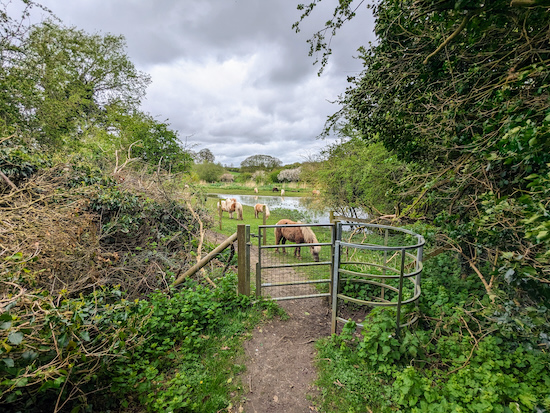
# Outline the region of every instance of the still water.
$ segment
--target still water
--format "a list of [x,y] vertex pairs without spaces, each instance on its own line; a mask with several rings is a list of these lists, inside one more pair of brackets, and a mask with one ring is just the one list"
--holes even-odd
[[320,198],[304,197],[259,196],[247,195],[213,194],[208,195],[223,199],[234,198],[243,205],[252,206],[258,203],[267,205],[270,210],[281,209],[295,210],[300,212],[305,215],[303,221],[309,223],[330,224],[330,210],[322,205]]

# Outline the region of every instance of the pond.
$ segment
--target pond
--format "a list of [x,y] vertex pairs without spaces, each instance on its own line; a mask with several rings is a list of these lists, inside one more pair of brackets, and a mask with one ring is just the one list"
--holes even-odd
[[215,197],[222,199],[234,198],[243,205],[252,206],[258,203],[267,205],[270,210],[283,209],[298,211],[305,217],[300,219],[304,222],[311,223],[326,224],[330,223],[330,210],[321,204],[321,198],[305,197],[292,197],[270,196],[241,195],[221,194],[209,194],[209,196]]

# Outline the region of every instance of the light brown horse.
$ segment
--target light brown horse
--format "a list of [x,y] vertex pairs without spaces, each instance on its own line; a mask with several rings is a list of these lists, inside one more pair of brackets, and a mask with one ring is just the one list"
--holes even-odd
[[[235,198],[231,198],[229,199],[220,201],[220,205],[222,210],[228,212],[230,219],[233,219],[233,214],[236,210],[238,204],[240,205],[236,200]],[[242,204],[241,206],[240,219],[242,219]],[[239,214],[239,211],[236,212]]]
[[[308,243],[319,243],[313,231],[308,227],[276,227],[275,230],[276,245],[279,245],[280,241],[282,246],[286,243],[286,239],[297,244]],[[314,261],[319,262],[319,255],[321,248],[320,246],[310,246],[310,250]],[[275,224],[278,225],[286,225],[299,224],[302,222],[295,222],[288,219],[282,219]],[[301,246],[296,246],[295,249],[294,256],[301,259]],[[286,253],[284,247],[282,247],[283,254]],[[278,252],[278,246],[274,252]]]
[[313,189],[315,190],[312,191],[312,195],[315,196],[319,196],[320,194],[320,190]]
[[265,215],[266,219],[269,218],[270,214],[270,213],[269,209],[267,205],[258,203],[254,206],[255,219],[259,217],[259,214],[263,213],[263,209],[264,205],[265,205]]
[[241,203],[237,202],[234,203],[235,207],[235,211],[237,214],[237,219],[239,220],[243,220],[243,207]]

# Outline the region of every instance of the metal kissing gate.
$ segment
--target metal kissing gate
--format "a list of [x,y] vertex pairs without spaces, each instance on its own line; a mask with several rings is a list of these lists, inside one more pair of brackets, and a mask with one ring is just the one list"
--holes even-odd
[[[301,223],[292,225],[260,225],[258,233],[258,261],[256,265],[256,296],[258,297],[267,291],[273,300],[283,300],[322,297],[329,297],[330,293],[332,261],[334,241],[334,224],[309,224]],[[266,238],[265,234],[267,229],[287,228],[302,227],[315,228],[317,235],[321,232],[331,241],[303,244],[266,245]],[[310,253],[310,248],[320,247],[319,261],[314,261],[314,257]],[[296,251],[301,258],[293,258]]]
[[[421,294],[420,283],[421,279],[423,246],[425,242],[422,236],[403,228],[365,223],[347,223],[337,222],[333,271],[332,312],[331,333],[336,333],[337,322],[347,322],[348,320],[339,316],[339,304],[343,301],[362,306],[378,307],[376,306],[396,307],[396,335],[400,336],[400,328],[413,324],[418,319],[418,315],[410,315],[408,321],[402,322],[402,310],[404,305],[417,302]],[[360,289],[352,288],[361,283],[364,287]],[[357,323],[358,327],[363,327],[362,323]]]
[[[367,307],[394,307],[396,311],[396,334],[400,335],[400,328],[413,324],[418,318],[413,312],[405,314],[403,306],[417,303],[421,293],[422,258],[424,241],[422,236],[403,228],[356,222],[345,220],[330,224],[259,225],[257,235],[251,235],[258,238],[258,260],[256,266],[256,297],[266,293],[274,300],[283,300],[322,297],[329,297],[332,305],[332,315],[331,332],[336,333],[338,321],[344,323],[349,321],[340,314],[350,305],[355,308]],[[280,227],[312,227],[319,238],[326,241],[308,244],[266,245],[266,230]],[[316,246],[321,248],[318,261],[314,261],[315,255],[309,250]],[[362,323],[357,323],[358,327],[363,327]]]

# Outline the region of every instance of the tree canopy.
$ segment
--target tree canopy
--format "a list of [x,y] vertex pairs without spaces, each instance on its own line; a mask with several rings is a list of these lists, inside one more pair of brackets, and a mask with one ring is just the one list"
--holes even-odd
[[[109,157],[113,161],[121,156],[131,156],[162,169],[174,172],[189,171],[193,161],[189,152],[181,144],[175,131],[171,130],[167,121],[159,122],[150,115],[140,111],[139,107],[151,78],[147,75],[137,70],[127,55],[124,37],[107,34],[91,34],[73,27],[66,27],[52,17],[38,24],[29,25],[26,18],[33,7],[45,8],[31,1],[22,1],[25,7],[19,16],[12,16],[7,4],[0,5],[0,127],[4,134],[13,134],[24,139],[26,148],[39,148],[43,150],[66,150]],[[15,139],[10,139],[5,145],[16,144]]]
[[243,171],[251,172],[262,169],[263,170],[270,170],[282,166],[282,162],[277,158],[273,157],[269,155],[255,155],[247,157],[244,161],[241,162],[241,167]]
[[215,161],[215,157],[211,150],[207,148],[203,148],[197,153],[196,157],[197,161],[203,163],[207,162],[212,163]]
[[[489,293],[502,284],[503,278],[482,273],[481,267],[497,259],[508,283],[522,286],[535,295],[549,295],[548,272],[550,229],[548,197],[550,172],[550,98],[548,86],[550,78],[550,21],[546,2],[529,2],[543,7],[523,7],[525,2],[493,1],[443,1],[383,0],[371,5],[376,21],[376,43],[359,49],[359,58],[363,60],[364,70],[360,75],[349,78],[350,86],[338,102],[343,108],[327,122],[327,131],[340,122],[368,143],[380,142],[400,159],[417,166],[397,184],[403,197],[414,197],[401,212],[401,219],[436,221],[446,232],[448,246],[461,254],[470,269],[477,273]],[[311,39],[312,53],[323,53],[322,64],[330,53],[328,37],[332,35],[353,16],[363,1],[345,1],[336,7],[333,19]],[[305,17],[311,13],[318,1],[301,6]]]

